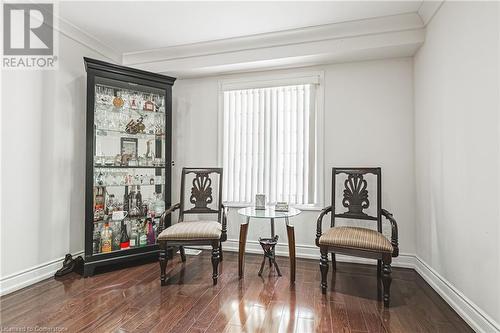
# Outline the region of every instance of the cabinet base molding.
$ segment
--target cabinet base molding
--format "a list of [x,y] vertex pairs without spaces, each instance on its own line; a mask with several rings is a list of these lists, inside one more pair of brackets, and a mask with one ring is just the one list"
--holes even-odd
[[[159,249],[156,249],[145,252],[133,253],[110,257],[108,258],[104,258],[100,260],[96,260],[94,256],[93,261],[85,261],[83,271],[83,277],[93,276],[96,268],[102,266],[107,266],[121,264],[128,262],[132,262],[132,264],[138,264],[141,259],[147,260],[149,259],[154,260],[158,260],[159,253]],[[120,268],[119,266],[116,267]]]

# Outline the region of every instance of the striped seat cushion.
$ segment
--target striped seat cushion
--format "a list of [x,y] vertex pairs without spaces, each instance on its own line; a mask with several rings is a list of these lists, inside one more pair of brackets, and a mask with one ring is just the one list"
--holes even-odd
[[220,223],[216,221],[196,221],[194,222],[180,222],[173,225],[162,231],[158,237],[158,240],[205,240],[218,239],[221,237],[221,233],[222,227]]
[[377,231],[365,228],[353,227],[334,227],[323,233],[319,240],[319,244],[323,245],[355,249],[367,250],[379,252],[387,252],[392,253],[393,249],[389,240],[383,235]]

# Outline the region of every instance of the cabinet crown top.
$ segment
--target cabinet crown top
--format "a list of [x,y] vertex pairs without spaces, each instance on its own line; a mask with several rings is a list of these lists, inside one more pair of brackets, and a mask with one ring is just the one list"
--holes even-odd
[[110,72],[112,73],[124,75],[131,76],[141,79],[153,81],[164,84],[173,85],[176,79],[176,78],[156,73],[141,70],[134,68],[124,66],[106,62],[86,57],[84,57],[85,68],[87,72],[91,69]]

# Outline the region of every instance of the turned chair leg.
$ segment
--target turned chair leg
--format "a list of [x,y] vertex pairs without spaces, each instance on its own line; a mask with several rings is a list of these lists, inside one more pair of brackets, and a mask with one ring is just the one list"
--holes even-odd
[[335,272],[336,270],[336,257],[335,253],[333,253],[331,254],[332,258],[332,271]]
[[213,277],[212,275],[213,281],[213,285],[215,285],[217,284],[218,276],[218,266],[220,259],[220,253],[219,246],[219,242],[212,244],[213,249],[212,250],[212,258],[211,258],[213,269]]
[[321,255],[320,263],[321,277],[321,285],[322,293],[325,294],[327,290],[327,284],[328,264],[328,253],[326,249],[320,249]]
[[380,278],[377,278],[377,300],[379,301],[383,300],[383,289],[382,282]]
[[179,249],[180,254],[181,258],[182,263],[183,262],[186,262],[185,250],[183,246],[180,246]]
[[379,260],[377,260],[377,277],[379,277],[379,279],[382,275],[382,262],[379,258]]
[[160,251],[159,257],[160,267],[160,276],[161,284],[162,286],[166,285],[166,269],[168,261],[168,256],[166,244],[165,243],[164,249],[163,247]]
[[382,278],[383,288],[383,295],[384,307],[389,307],[390,301],[390,286],[392,281],[391,272],[392,272],[390,262],[385,262],[384,260],[383,265],[383,274]]

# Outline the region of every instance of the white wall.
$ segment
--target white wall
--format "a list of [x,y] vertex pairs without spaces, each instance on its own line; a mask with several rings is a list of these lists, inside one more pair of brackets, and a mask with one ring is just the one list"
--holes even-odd
[[[413,103],[413,75],[411,58],[384,60],[350,63],[283,71],[277,73],[313,70],[324,70],[325,74],[325,189],[326,205],[330,203],[331,167],[336,166],[382,166],[384,207],[393,212],[400,225],[401,253],[415,253],[414,184]],[[173,175],[173,201],[178,200],[180,171],[183,166],[218,166],[218,80],[239,77],[244,75],[179,80],[174,84],[173,101],[173,154],[176,164]],[[318,211],[308,211],[293,219],[296,230],[297,254],[305,257],[318,258],[319,252],[314,244],[316,223]],[[236,249],[240,222],[245,221],[236,214],[236,208],[230,212],[227,248]],[[270,231],[269,222],[256,221],[250,225],[248,240],[256,242],[259,236],[267,235]],[[277,232],[280,237],[280,242],[286,244],[286,232],[282,222],[277,224]],[[278,254],[287,254],[287,246],[279,246]],[[248,244],[250,249],[259,250],[258,244]]]
[[495,2],[445,2],[427,28],[426,42],[415,57],[415,116],[417,215],[417,255],[440,275],[469,299],[476,308],[500,324],[500,301],[499,156],[499,43],[499,4]]
[[2,71],[1,112],[1,135],[2,149],[1,188],[2,194],[0,279],[3,292],[37,280],[60,265],[60,259],[68,252],[75,253],[83,250],[84,236],[84,190],[85,168],[85,99],[86,83],[83,56],[99,58],[103,57],[60,33],[59,42],[59,69],[55,71]]

